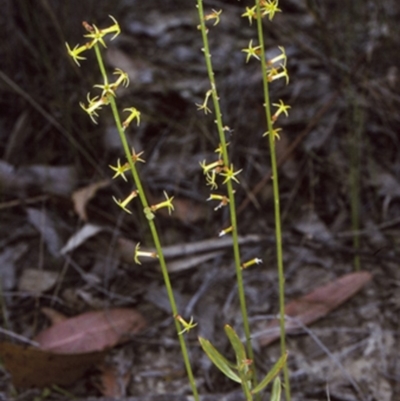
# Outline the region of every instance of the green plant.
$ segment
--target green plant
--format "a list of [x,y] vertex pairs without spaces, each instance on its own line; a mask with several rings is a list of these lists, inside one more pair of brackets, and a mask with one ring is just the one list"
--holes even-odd
[[174,209],[171,197],[164,192],[166,200],[154,205],[150,205],[145,194],[137,167],[137,163],[145,161],[141,157],[143,152],[138,153],[129,147],[125,132],[132,122],[140,123],[140,112],[134,107],[123,109],[129,115],[122,121],[116,102],[116,92],[120,86],[127,86],[129,82],[128,74],[118,68],[114,72],[116,79],[110,83],[103,61],[100,45],[106,46],[104,39],[106,35],[113,34],[112,41],[120,32],[120,27],[116,20],[110,16],[114,24],[104,29],[100,29],[96,26],[84,22],[83,25],[87,32],[84,36],[89,39],[83,46],[77,45],[73,48],[66,44],[68,52],[79,67],[79,61],[84,60],[83,53],[89,50],[94,50],[102,78],[102,83],[94,86],[102,91],[96,96],[87,95],[87,104],[79,103],[83,110],[89,115],[93,122],[97,123],[98,112],[105,106],[110,106],[125,155],[126,161],[123,165],[118,159],[116,166],[109,166],[115,172],[113,179],[120,177],[127,181],[125,174],[130,171],[137,190],[131,191],[124,200],[114,199],[117,205],[126,212],[130,213],[128,206],[135,198],[139,198],[143,207],[143,211],[153,238],[156,253],[149,253],[140,251],[140,243],[136,247],[133,259],[140,264],[140,257],[147,257],[158,258],[172,311],[175,318],[174,320],[187,373],[195,400],[199,399],[186,344],[183,334],[195,326],[191,322],[187,323],[178,313],[170,279],[162,249],[158,232],[155,222],[155,214],[160,208],[165,208],[170,212]]
[[245,349],[240,339],[232,327],[225,325],[225,332],[230,342],[236,357],[236,363],[232,363],[216,350],[214,346],[206,339],[200,338],[200,343],[204,351],[217,368],[227,377],[241,385],[247,401],[253,400],[253,395],[260,393],[273,379],[274,383],[271,395],[271,400],[280,400],[280,393],[281,389],[280,380],[278,375],[286,362],[287,354],[283,355],[260,382],[254,382],[254,374],[252,368],[253,361],[247,357]]
[[[205,161],[200,164],[208,184],[212,191],[218,190],[219,179],[226,188],[226,193],[212,192],[208,200],[220,200],[219,207],[228,206],[230,214],[230,225],[221,230],[221,235],[231,233],[233,240],[233,250],[241,311],[247,347],[243,346],[238,336],[230,326],[225,326],[225,331],[236,355],[236,364],[229,362],[206,339],[200,339],[200,343],[204,351],[219,369],[231,379],[241,384],[244,393],[249,401],[273,380],[272,400],[280,400],[281,384],[278,375],[282,368],[286,369],[287,354],[285,344],[284,315],[284,289],[278,179],[274,144],[279,135],[279,129],[273,126],[281,114],[287,115],[289,107],[281,101],[272,105],[277,108],[272,115],[267,84],[279,78],[289,79],[286,69],[286,57],[283,47],[280,55],[267,63],[265,58],[261,18],[267,15],[271,20],[275,13],[280,11],[276,0],[257,1],[255,7],[245,9],[244,17],[257,20],[258,34],[260,45],[254,46],[251,40],[247,49],[243,49],[247,62],[252,58],[261,59],[261,67],[263,72],[266,119],[270,146],[274,193],[278,267],[279,277],[282,356],[262,381],[258,381],[254,365],[254,353],[252,348],[250,328],[248,320],[242,270],[252,265],[262,263],[261,259],[256,258],[243,262],[241,260],[238,237],[238,223],[236,214],[234,185],[239,183],[238,176],[242,170],[235,168],[228,152],[228,145],[225,136],[229,128],[223,124],[218,95],[211,59],[211,55],[208,43],[206,21],[213,20],[215,25],[219,22],[221,11],[212,10],[210,14],[204,14],[202,0],[197,1],[206,64],[211,88],[207,92],[203,103],[197,105],[198,109],[209,114],[208,99],[212,99],[220,146],[216,149],[217,159],[209,163]],[[120,33],[120,28],[116,20],[110,16],[114,24],[104,30],[87,23],[83,24],[88,34],[84,35],[88,40],[84,45],[72,48],[67,44],[68,52],[78,66],[80,61],[86,59],[83,55],[86,51],[94,50],[102,78],[102,83],[93,86],[100,92],[97,96],[87,95],[87,103],[80,103],[81,107],[96,124],[99,111],[104,107],[110,106],[127,162],[123,163],[118,159],[116,166],[109,166],[114,172],[114,179],[121,177],[127,182],[126,173],[130,172],[136,188],[121,200],[113,198],[117,205],[127,213],[131,213],[128,205],[138,197],[151,233],[156,251],[150,253],[141,251],[139,243],[132,258],[139,264],[142,257],[158,258],[172,311],[186,369],[195,400],[199,398],[185,340],[183,335],[197,325],[191,320],[186,322],[178,312],[155,220],[157,211],[162,208],[166,208],[170,214],[173,209],[173,198],[164,192],[166,200],[154,205],[149,204],[143,188],[137,164],[145,161],[142,157],[143,152],[138,153],[129,146],[125,133],[132,123],[140,124],[141,112],[134,107],[124,109],[127,118],[122,119],[117,106],[117,91],[120,86],[127,86],[129,82],[128,74],[119,69],[114,70],[115,79],[111,82],[107,74],[102,57],[101,46],[106,46],[105,39],[106,35],[113,35],[112,40]],[[286,400],[290,400],[289,382],[287,370],[285,370]]]
[[[264,135],[269,137],[269,144],[271,160],[276,236],[276,248],[279,282],[280,326],[281,349],[282,357],[286,362],[285,323],[285,298],[280,205],[278,174],[275,146],[275,142],[279,137],[279,128],[275,128],[274,124],[282,114],[287,116],[290,107],[281,100],[277,103],[272,104],[276,109],[274,113],[271,112],[271,105],[269,93],[269,83],[283,77],[288,82],[288,73],[286,67],[286,56],[284,48],[280,47],[281,54],[271,60],[266,61],[262,21],[263,17],[267,17],[271,21],[275,14],[281,11],[278,6],[278,0],[256,0],[254,7],[247,7],[242,17],[248,18],[250,24],[256,19],[259,45],[254,46],[251,39],[248,47],[242,50],[246,55],[246,63],[253,57],[260,61],[263,80],[264,103],[267,131]],[[217,189],[216,176],[220,175],[224,178],[223,182],[226,186],[228,196],[211,194],[210,199],[221,197],[223,206],[229,205],[231,225],[221,233],[232,232],[233,244],[233,249],[240,303],[247,348],[247,352],[250,361],[254,361],[246,304],[242,273],[242,269],[252,264],[262,262],[257,258],[249,262],[241,263],[238,241],[238,230],[233,185],[233,181],[240,183],[236,176],[242,171],[233,168],[233,163],[229,157],[225,135],[225,127],[223,123],[219,103],[219,99],[211,59],[211,54],[208,42],[206,21],[213,20],[214,26],[218,24],[222,11],[213,10],[208,14],[204,13],[202,0],[197,0],[204,55],[211,88],[206,94],[204,103],[198,106],[198,110],[203,110],[206,114],[212,111],[207,106],[208,98],[212,97],[216,122],[220,144],[216,151],[219,155],[219,159],[209,164],[202,163],[203,171],[206,177],[207,184],[213,189]],[[228,368],[229,363],[207,343],[204,339],[200,339],[203,348],[219,369],[233,380],[238,381],[243,385],[250,379],[253,384],[253,390],[258,389],[255,369],[247,370],[243,373],[242,363],[247,359],[242,351],[238,350],[240,341],[232,341],[232,336],[227,333],[236,352],[238,360],[236,368],[240,374],[235,377]],[[289,377],[287,366],[283,363],[285,382],[285,392],[287,401],[291,400]],[[250,399],[250,385],[245,385],[243,389],[246,399]]]

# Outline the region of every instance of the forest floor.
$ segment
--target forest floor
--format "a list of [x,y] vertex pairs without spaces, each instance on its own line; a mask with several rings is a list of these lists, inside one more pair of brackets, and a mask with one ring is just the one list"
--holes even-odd
[[[16,400],[155,401],[190,400],[190,392],[162,277],[156,262],[133,263],[135,244],[151,250],[153,242],[139,206],[131,206],[132,214],[121,212],[111,197],[121,198],[132,189],[131,183],[111,179],[118,158],[124,160],[118,136],[106,109],[95,126],[79,106],[100,76],[93,56],[82,62],[79,69],[68,57],[65,44],[83,43],[82,21],[108,27],[110,14],[119,21],[122,33],[104,49],[107,70],[120,68],[128,73],[131,83],[117,95],[122,108],[136,106],[141,112],[141,125],[128,130],[129,142],[147,160],[139,168],[151,204],[163,199],[163,190],[175,197],[175,214],[156,214],[180,314],[199,324],[187,337],[196,380],[203,401],[244,399],[237,386],[222,376],[202,352],[196,337],[203,336],[231,357],[223,326],[228,323],[241,333],[241,319],[230,239],[217,236],[228,220],[228,211],[206,202],[209,194],[199,162],[214,159],[218,141],[213,117],[196,110],[209,88],[195,2],[122,0],[98,2],[91,0],[69,2],[5,0],[0,30],[0,297],[2,310],[0,340],[0,400]],[[293,400],[387,401],[400,399],[399,311],[400,307],[400,70],[400,4],[396,0],[343,1],[281,0],[282,13],[264,24],[267,56],[272,57],[285,46],[290,83],[272,82],[270,94],[274,104],[281,99],[291,106],[289,116],[279,121],[282,131],[276,145],[279,166],[286,287],[286,300],[295,302],[319,287],[331,284],[355,271],[369,272],[372,278],[355,294],[321,318],[287,337],[288,358]],[[231,158],[242,171],[235,195],[243,261],[259,256],[264,262],[243,272],[258,373],[266,373],[280,356],[280,344],[263,341],[268,323],[277,315],[279,294],[275,251],[274,206],[262,90],[262,77],[257,60],[247,62],[243,50],[256,35],[256,27],[241,16],[250,2],[206,0],[205,10],[223,9],[220,23],[208,32]],[[26,345],[37,345],[37,334],[50,326],[49,319],[60,322],[92,311],[110,311],[103,316],[119,319],[123,310],[133,312],[135,330],[106,353],[106,364],[93,363],[93,368],[70,382],[52,386],[53,377],[70,377],[68,362],[57,360],[46,382],[46,363]],[[339,286],[336,296],[344,298],[350,289]],[[80,334],[89,329],[74,322]]]

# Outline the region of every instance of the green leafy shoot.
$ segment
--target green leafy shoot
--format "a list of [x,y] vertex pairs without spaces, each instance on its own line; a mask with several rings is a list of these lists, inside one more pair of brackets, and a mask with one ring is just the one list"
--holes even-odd
[[242,383],[241,378],[232,370],[236,368],[234,364],[229,361],[221,354],[219,352],[209,341],[205,339],[200,337],[199,340],[201,346],[203,350],[209,358],[220,371],[226,376],[232,380],[238,383]]
[[[287,357],[287,353],[286,353],[279,359],[265,377],[252,391],[253,395],[259,392],[265,388],[279,373],[285,365],[286,363]],[[274,384],[275,386],[275,381]]]
[[281,399],[281,389],[282,389],[281,385],[281,381],[279,377],[280,376],[276,377],[274,381],[272,390],[271,397],[270,401],[280,401]]

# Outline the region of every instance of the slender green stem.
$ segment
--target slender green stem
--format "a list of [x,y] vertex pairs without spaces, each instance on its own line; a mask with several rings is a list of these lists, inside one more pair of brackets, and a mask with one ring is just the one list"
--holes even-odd
[[[247,352],[250,359],[254,361],[254,355],[251,342],[251,335],[247,312],[244,286],[242,274],[240,253],[238,237],[237,219],[234,193],[232,180],[227,180],[226,184],[228,193],[230,216],[232,229],[233,249],[240,307],[243,321],[243,325],[246,341]],[[205,25],[203,5],[202,0],[197,0],[197,5],[199,16],[203,45],[203,50],[209,79],[211,86],[213,103],[215,112],[216,121],[222,152],[223,161],[225,166],[230,167],[229,157],[222,119],[215,79],[212,65],[207,33],[207,29]],[[253,366],[254,370],[253,378],[256,382],[255,366]]]
[[[199,401],[199,396],[189,357],[189,354],[183,334],[180,334],[182,328],[179,323],[175,318],[178,314],[178,311],[168,271],[161,244],[156,226],[154,220],[147,219],[157,253],[172,312],[184,362],[195,401]],[[132,173],[132,176],[138,191],[138,194],[144,210],[150,206],[144,192],[140,177],[135,164],[132,159],[131,152],[120,117],[114,97],[110,96],[110,103],[113,115],[123,148]],[[98,63],[105,83],[107,82],[106,73],[100,50],[96,43],[95,48]]]
[[108,78],[107,74],[102,57],[100,49],[98,44],[96,43],[94,46],[96,57],[99,67],[102,77],[104,84],[108,83]]
[[[280,334],[281,354],[286,355],[285,322],[285,284],[283,260],[280,202],[278,172],[275,148],[275,136],[273,133],[273,123],[271,113],[271,108],[269,92],[269,87],[267,77],[267,71],[264,42],[262,21],[260,4],[260,0],[256,0],[257,16],[257,25],[258,37],[260,48],[260,53],[263,82],[263,86],[265,105],[265,111],[269,136],[269,142],[271,163],[272,179],[274,199],[274,207],[276,246],[277,264],[278,268],[279,286],[279,303],[280,325]],[[286,363],[284,369],[284,377],[286,401],[290,401],[291,399],[289,375]]]

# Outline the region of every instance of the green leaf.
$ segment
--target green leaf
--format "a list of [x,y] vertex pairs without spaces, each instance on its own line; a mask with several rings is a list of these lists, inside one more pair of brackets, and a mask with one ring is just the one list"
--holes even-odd
[[280,376],[276,377],[274,381],[272,390],[271,397],[270,401],[280,401],[281,399],[281,382],[279,377]]
[[279,373],[285,364],[287,359],[287,352],[285,355],[281,356],[281,357],[275,364],[265,377],[252,391],[253,395],[259,392],[265,388]]
[[209,358],[220,371],[226,376],[237,383],[241,383],[240,377],[232,370],[231,366],[235,366],[229,361],[221,354],[217,350],[209,341],[203,338],[199,337],[199,341],[201,346],[203,350]]
[[240,339],[232,327],[228,325],[225,325],[224,329],[227,336],[234,350],[236,356],[238,368],[240,368],[245,360],[247,359],[245,348]]

